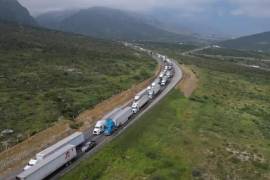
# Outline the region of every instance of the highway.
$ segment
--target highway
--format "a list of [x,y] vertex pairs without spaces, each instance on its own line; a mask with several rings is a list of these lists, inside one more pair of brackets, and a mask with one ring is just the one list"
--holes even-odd
[[[92,132],[94,128],[94,126],[92,127],[88,130],[84,132],[85,136],[89,140],[93,140],[97,142],[97,146],[88,152],[86,153],[80,153],[78,157],[68,166],[65,166],[58,170],[46,179],[50,179],[54,180],[58,179],[78,165],[81,161],[91,156],[100,150],[104,145],[108,143],[121,134],[129,127],[134,123],[144,114],[148,111],[154,106],[170,92],[178,83],[182,78],[183,76],[182,71],[175,61],[172,61],[175,72],[174,76],[168,84],[168,85],[163,88],[160,94],[148,103],[140,112],[135,115],[124,125],[115,132],[112,136],[108,136],[102,135],[96,136],[92,135]],[[11,180],[15,179],[15,176],[20,172],[13,172],[11,176],[4,178]],[[160,64],[161,64],[162,60],[156,57],[152,57]],[[129,106],[132,102],[132,100],[128,101],[130,102],[125,103],[122,107]]]
[[[103,136],[105,135],[95,136],[91,135],[89,136],[89,140],[95,140],[98,144],[96,147],[87,153],[86,153],[81,156],[69,166],[62,169],[53,174],[47,179],[53,180],[57,180],[62,176],[74,168],[83,160],[93,155],[101,149],[104,145],[108,143],[121,134],[140,118],[143,115],[153,107],[171,91],[178,83],[182,78],[183,76],[182,71],[175,61],[174,60],[173,65],[175,70],[175,74],[173,78],[172,78],[170,82],[156,98],[151,102],[138,114],[135,117],[128,121],[128,123],[116,132],[111,136]],[[90,127],[90,132],[86,132],[84,133],[88,134],[92,133],[93,127],[91,129]],[[129,105],[129,103],[124,105],[124,106]]]

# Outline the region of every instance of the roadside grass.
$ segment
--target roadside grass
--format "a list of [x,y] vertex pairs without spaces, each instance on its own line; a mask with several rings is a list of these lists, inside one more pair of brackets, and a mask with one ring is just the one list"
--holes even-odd
[[199,77],[199,87],[190,98],[185,98],[178,90],[174,90],[156,106],[148,112],[125,132],[93,156],[79,164],[76,168],[64,176],[63,179],[170,179],[266,179],[270,179],[270,142],[269,137],[270,133],[270,81],[268,72],[262,71],[252,71],[248,68],[238,67],[236,64],[211,60],[191,58],[180,61],[185,61],[193,66],[189,66]]
[[27,27],[4,24],[0,24],[0,118],[0,132],[6,129],[10,129],[14,130],[14,134],[0,134],[0,151],[1,151],[52,125],[59,120],[67,119],[72,120],[81,112],[86,109],[93,107],[102,101],[152,76],[157,63],[149,57],[143,54],[124,47],[120,43],[94,39],[78,35]]

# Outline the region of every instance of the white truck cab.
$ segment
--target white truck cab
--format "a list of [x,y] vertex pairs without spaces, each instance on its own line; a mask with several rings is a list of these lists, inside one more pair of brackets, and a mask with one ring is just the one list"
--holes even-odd
[[167,80],[167,76],[164,76],[161,82],[161,85],[164,86],[166,85],[168,78]]
[[132,105],[132,111],[135,113],[137,113],[139,109],[138,108],[138,103],[136,102],[135,101]]
[[99,135],[104,132],[105,128],[105,120],[102,120],[97,122],[93,131],[94,136],[95,135]]

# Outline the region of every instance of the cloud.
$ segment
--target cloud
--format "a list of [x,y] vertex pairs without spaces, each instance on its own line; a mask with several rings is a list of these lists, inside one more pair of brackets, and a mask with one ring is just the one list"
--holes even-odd
[[49,11],[53,10],[74,9],[83,8],[87,8],[95,6],[102,6],[123,9],[127,10],[140,11],[146,11],[158,8],[175,9],[179,10],[179,13],[183,12],[184,13],[193,13],[200,12],[204,11],[206,7],[215,2],[220,0],[19,0],[22,4],[28,8],[33,15],[38,14]]
[[231,14],[233,15],[240,16],[247,16],[261,18],[261,17],[264,18],[270,17],[270,0],[229,0],[229,2],[235,7],[231,10]]
[[238,16],[261,17],[270,17],[270,0],[19,0],[22,4],[28,8],[33,15],[34,15],[54,10],[75,9],[87,8],[95,6],[102,6],[115,8],[127,10],[140,11],[148,11],[158,9],[165,9],[169,11],[171,10],[175,12],[177,11],[180,15],[195,15],[199,13],[209,12],[213,12],[220,16],[220,9],[224,9],[221,15],[226,15],[225,12],[229,15]]

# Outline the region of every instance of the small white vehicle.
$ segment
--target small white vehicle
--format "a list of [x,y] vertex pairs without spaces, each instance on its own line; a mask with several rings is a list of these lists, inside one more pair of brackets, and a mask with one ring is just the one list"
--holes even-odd
[[29,169],[34,166],[34,165],[38,163],[38,160],[34,159],[30,159],[30,160],[27,165],[23,168],[24,171]]
[[146,94],[147,94],[148,89],[143,89],[142,91],[137,94],[134,98],[134,101],[137,101]]
[[94,136],[95,135],[99,135],[103,133],[105,129],[105,122],[106,124],[105,120],[102,120],[97,122],[93,131]]

